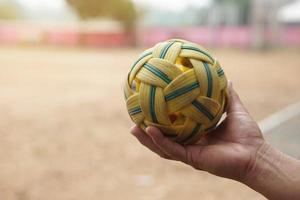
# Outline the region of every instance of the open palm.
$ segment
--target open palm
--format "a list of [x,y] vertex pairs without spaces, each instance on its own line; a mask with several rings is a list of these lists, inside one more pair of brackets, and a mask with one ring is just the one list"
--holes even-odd
[[254,165],[256,153],[263,144],[264,140],[260,130],[255,121],[251,117],[243,105],[230,83],[228,87],[229,95],[229,99],[226,119],[212,132],[202,138],[198,144],[183,146],[171,140],[163,135],[160,130],[154,127],[148,127],[145,132],[137,126],[134,126],[131,131],[134,136],[144,145],[154,152],[164,158],[174,160],[181,161],[199,170],[204,170],[216,175],[237,180],[242,181]]

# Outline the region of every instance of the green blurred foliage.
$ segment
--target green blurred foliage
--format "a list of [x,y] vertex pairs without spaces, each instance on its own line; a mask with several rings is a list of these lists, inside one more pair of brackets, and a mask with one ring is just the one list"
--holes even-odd
[[82,19],[88,19],[100,17],[110,17],[117,20],[121,21],[125,26],[126,27],[132,27],[136,19],[136,11],[134,6],[132,2],[127,0],[73,0],[66,0],[75,10]]
[[9,2],[0,2],[0,19],[16,19],[20,17],[20,10],[18,6],[17,5],[17,4]]

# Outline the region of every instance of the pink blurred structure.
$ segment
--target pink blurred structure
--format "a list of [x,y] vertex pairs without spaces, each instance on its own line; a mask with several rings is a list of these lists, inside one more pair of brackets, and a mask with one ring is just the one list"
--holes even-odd
[[0,22],[0,44],[30,44],[34,43],[41,44],[63,46],[81,46],[96,47],[100,46],[111,47],[116,47],[129,45],[129,37],[122,28],[120,24],[116,22],[112,21],[90,21],[92,22],[87,22],[59,23],[52,23],[44,24],[40,22],[39,23],[29,22]]
[[181,38],[199,43],[205,45],[222,47],[227,46],[241,47],[245,47],[249,46],[250,42],[250,29],[246,27],[226,27],[218,29],[212,29],[205,27],[190,27],[183,29],[176,29],[156,28],[146,29],[140,30],[138,36],[139,44],[146,46],[151,46],[157,42],[157,41],[161,41],[166,40],[170,38]]
[[290,45],[298,45],[299,47],[300,43],[300,27],[296,27],[292,28],[286,28],[282,30],[281,39],[282,43]]
[[[97,23],[93,29],[86,25],[74,26],[68,27],[62,26],[46,27],[33,25],[33,26],[4,23],[0,23],[0,44],[19,44],[28,43],[56,45],[75,46],[102,47],[117,47],[130,45],[130,37],[120,26],[104,26],[100,29]],[[137,30],[137,44],[141,46],[151,46],[158,42],[172,38],[181,38],[199,43],[206,46],[225,47],[236,47],[245,48],[251,46],[251,28],[247,26],[241,27],[221,27],[217,28],[201,27],[172,28],[158,27],[146,28]],[[279,35],[278,36],[279,43],[285,46],[300,46],[300,26],[288,26],[281,28]],[[271,37],[267,29],[264,37],[267,41]]]
[[[251,44],[251,36],[252,32],[250,27],[245,26],[243,27],[224,27],[212,29],[207,27],[193,27],[181,29],[157,28],[143,29],[138,31],[138,43],[144,46],[151,46],[159,41],[166,40],[170,38],[181,38],[199,43],[207,46],[226,47],[249,47]],[[278,35],[279,44],[280,43],[285,46],[300,46],[300,26],[283,27]],[[269,37],[268,30],[266,30],[265,38],[267,41]]]
[[43,34],[44,42],[46,44],[54,45],[75,46],[102,47],[100,46],[109,47],[115,47],[124,46],[128,45],[128,38],[127,38],[125,33],[122,32],[118,33],[113,32],[109,33],[103,33],[99,32],[91,33],[69,32],[54,31],[50,31]]
[[79,34],[73,31],[48,31],[43,34],[44,42],[48,44],[59,45],[68,45],[73,46],[78,45],[79,39]]

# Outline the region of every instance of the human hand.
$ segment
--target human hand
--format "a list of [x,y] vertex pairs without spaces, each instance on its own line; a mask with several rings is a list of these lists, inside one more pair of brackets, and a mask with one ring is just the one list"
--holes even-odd
[[228,84],[229,99],[226,119],[213,131],[203,137],[198,144],[183,146],[171,140],[163,135],[160,130],[154,127],[148,127],[145,132],[137,126],[134,126],[131,130],[132,133],[141,143],[160,156],[164,158],[183,162],[199,170],[204,170],[216,175],[241,181],[246,177],[251,170],[255,162],[257,152],[265,142],[261,132],[257,124],[252,118],[243,105],[239,97],[232,87],[232,83]]

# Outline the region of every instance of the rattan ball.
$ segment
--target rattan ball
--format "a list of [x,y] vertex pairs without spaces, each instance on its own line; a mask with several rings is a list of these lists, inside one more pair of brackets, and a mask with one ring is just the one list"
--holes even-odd
[[143,52],[133,64],[124,85],[124,90],[127,109],[132,121],[139,126],[144,129],[148,126],[154,126],[159,128],[164,134],[164,135],[181,144],[195,144],[204,135],[208,133],[216,127],[226,109],[225,109],[228,96],[227,93],[227,80],[223,70],[217,60],[206,50],[202,46],[188,41],[176,39],[158,43],[153,47]]

